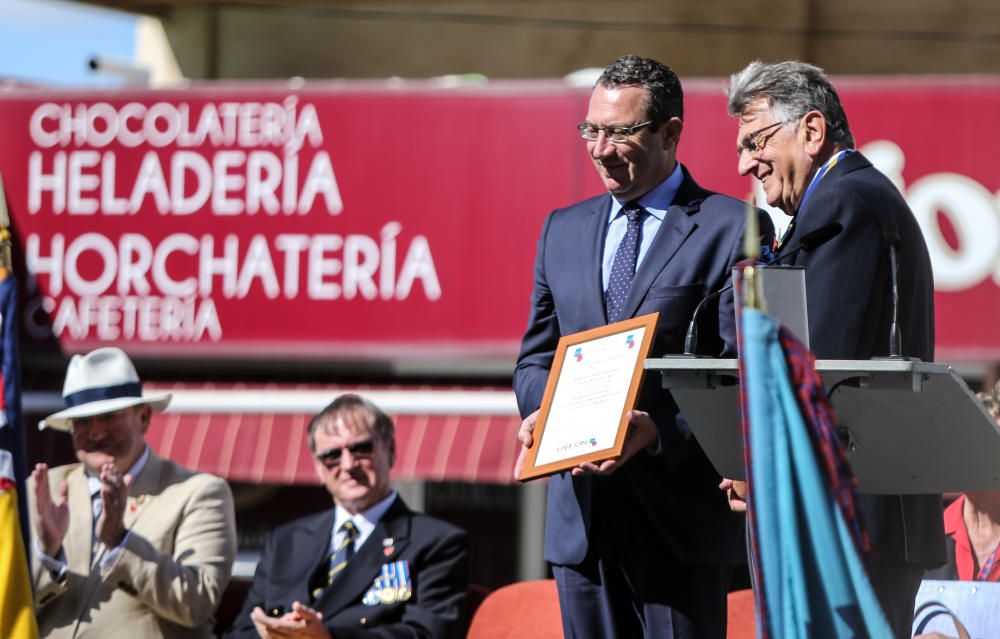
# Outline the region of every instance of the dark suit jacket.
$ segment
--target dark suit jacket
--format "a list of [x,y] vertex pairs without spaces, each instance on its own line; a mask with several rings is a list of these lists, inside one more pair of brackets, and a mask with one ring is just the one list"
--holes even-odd
[[[456,634],[463,621],[468,578],[468,546],[465,532],[449,524],[410,510],[398,497],[330,588],[313,604],[309,604],[309,579],[328,558],[334,515],[332,509],[294,521],[273,531],[258,565],[252,587],[243,608],[225,637],[253,639],[259,637],[249,617],[253,608],[259,606],[266,611],[279,607],[288,612],[296,600],[323,612],[326,629],[337,639],[357,637],[405,637],[440,638]],[[402,560],[408,561],[413,585],[412,598],[405,602],[367,606],[361,598],[379,575],[383,564]],[[390,540],[394,552],[386,556],[384,540]]]
[[[791,263],[805,268],[811,349],[818,359],[865,359],[888,355],[891,318],[890,254],[886,232],[895,226],[901,239],[897,251],[899,291],[899,320],[901,327],[903,355],[933,362],[934,350],[933,278],[929,256],[918,224],[898,189],[861,154],[854,152],[842,159],[819,183],[797,215],[796,228],[785,245],[794,245],[797,238],[834,220],[844,227],[839,235],[811,252],[800,252]],[[881,553],[904,553],[908,562],[936,566],[944,561],[943,523],[940,496],[861,496],[861,510],[876,547]]]
[[[674,560],[703,564],[744,562],[742,518],[731,513],[718,486],[719,477],[683,421],[671,396],[661,388],[657,375],[649,375],[642,387],[638,407],[651,413],[659,431],[661,445],[658,453],[640,452],[614,473],[615,491],[622,487],[639,506],[624,514],[633,530],[654,530],[656,548],[631,549],[670,553]],[[634,279],[622,317],[633,317],[657,311],[661,313],[651,355],[682,353],[685,332],[695,307],[702,298],[725,285],[734,264],[741,258],[745,203],[700,188],[685,170],[684,180]],[[514,374],[514,386],[522,417],[539,408],[559,337],[607,324],[602,286],[601,267],[611,196],[602,195],[551,213],[544,224],[535,262],[531,315]],[[561,565],[579,565],[587,553],[592,522],[600,518],[607,504],[594,497],[595,477],[553,476],[549,484],[545,547],[546,560]],[[717,313],[705,311],[699,324],[699,352],[716,356],[734,356],[736,351],[732,296],[725,295]],[[772,225],[765,214],[759,213],[761,227],[769,243]]]

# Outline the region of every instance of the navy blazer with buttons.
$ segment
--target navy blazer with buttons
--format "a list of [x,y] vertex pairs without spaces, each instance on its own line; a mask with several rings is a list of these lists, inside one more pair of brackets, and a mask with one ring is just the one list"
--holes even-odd
[[[791,264],[805,268],[805,273],[811,349],[818,359],[864,359],[888,355],[892,308],[889,241],[893,227],[898,234],[899,321],[902,339],[902,355],[933,362],[934,354],[933,274],[928,252],[918,223],[898,189],[858,151],[846,156],[823,177],[797,214],[796,227],[785,243],[792,246],[798,238],[833,221],[842,224],[843,232],[812,251],[798,253]],[[945,561],[942,507],[940,495],[873,496],[860,495],[860,508],[876,549],[884,555],[900,555],[909,563],[931,568]]]
[[[731,512],[718,486],[719,477],[690,432],[669,393],[661,389],[657,376],[649,375],[640,390],[639,408],[650,413],[659,430],[660,444],[658,452],[641,451],[615,472],[615,482],[626,482],[640,507],[629,513],[626,524],[655,530],[657,548],[636,550],[667,551],[680,561],[703,564],[744,562],[742,517]],[[684,169],[684,179],[634,278],[622,315],[628,318],[659,311],[660,315],[651,356],[682,352],[686,330],[697,302],[729,281],[732,267],[741,259],[746,203],[701,188]],[[538,244],[530,318],[514,374],[514,386],[522,417],[539,408],[559,337],[608,324],[600,275],[611,196],[604,194],[551,213],[546,220]],[[561,473],[550,478],[545,541],[545,559],[559,565],[579,565],[588,552],[592,519],[601,516],[602,505],[594,502],[594,477]],[[736,351],[735,325],[731,294],[726,294],[720,303],[701,313],[699,354],[733,357]],[[773,233],[769,217],[757,211],[764,242],[769,244]]]
[[[468,582],[468,544],[465,532],[447,523],[410,510],[398,496],[370,535],[349,561],[332,586],[325,591],[315,603],[309,604],[309,579],[328,558],[334,515],[332,509],[285,524],[273,532],[259,561],[252,588],[234,624],[224,636],[229,638],[256,639],[258,635],[250,618],[253,608],[259,606],[266,612],[276,609],[290,611],[295,600],[323,612],[326,629],[336,638],[373,637],[410,637],[441,638],[461,635]],[[366,606],[362,600],[385,564],[407,560],[412,580],[412,596],[408,601]]]

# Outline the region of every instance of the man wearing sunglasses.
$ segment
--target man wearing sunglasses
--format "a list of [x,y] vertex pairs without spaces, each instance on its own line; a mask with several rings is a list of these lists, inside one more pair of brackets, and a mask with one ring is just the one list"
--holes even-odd
[[[739,173],[759,179],[769,204],[794,217],[783,244],[794,245],[796,238],[836,221],[844,230],[814,250],[800,252],[788,263],[805,268],[811,350],[820,359],[864,359],[890,355],[892,304],[890,245],[894,245],[898,261],[900,354],[932,362],[934,354],[933,280],[928,252],[917,221],[897,188],[857,150],[837,92],[821,69],[797,61],[769,65],[754,61],[730,80],[728,112],[738,118],[737,150]],[[939,495],[859,495],[859,507],[875,549],[870,576],[897,637],[909,637],[915,598],[924,569],[945,563],[941,500]]]
[[308,428],[308,443],[319,478],[334,500],[334,508],[278,527],[267,543],[246,602],[226,638],[249,638],[430,637],[460,636],[467,588],[468,545],[465,532],[454,526],[410,510],[391,486],[390,471],[395,459],[394,424],[375,404],[349,393],[338,398],[312,419]]
[[[653,354],[682,353],[685,330],[699,301],[727,284],[733,266],[743,257],[742,242],[746,204],[700,187],[676,158],[683,125],[683,94],[677,74],[656,60],[626,55],[602,73],[590,97],[586,119],[576,128],[606,192],[550,214],[544,225],[536,257],[531,314],[514,375],[514,386],[524,422],[518,436],[524,448],[533,445],[532,430],[560,336],[659,311]],[[734,565],[745,560],[742,519],[732,515],[717,488],[719,477],[693,437],[672,399],[650,375],[640,391],[639,412],[630,427],[622,456],[555,475],[550,479],[544,550],[557,582],[565,637],[692,637],[722,639],[726,636],[726,593]],[[731,293],[711,311],[700,314],[698,351],[706,355],[734,357],[736,344]],[[770,220],[758,212],[765,243],[771,241]]]

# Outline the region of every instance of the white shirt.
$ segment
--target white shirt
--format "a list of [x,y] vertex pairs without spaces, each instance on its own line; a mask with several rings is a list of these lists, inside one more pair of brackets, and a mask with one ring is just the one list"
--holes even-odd
[[335,506],[334,519],[330,547],[331,554],[338,547],[347,534],[340,529],[346,521],[351,520],[358,532],[354,542],[354,551],[361,547],[371,534],[378,523],[395,500],[398,492],[391,490],[389,495],[369,508],[355,515],[351,514],[338,504]]

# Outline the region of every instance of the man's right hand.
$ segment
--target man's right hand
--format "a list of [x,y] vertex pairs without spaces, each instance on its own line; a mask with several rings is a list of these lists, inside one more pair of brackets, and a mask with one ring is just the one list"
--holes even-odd
[[514,468],[514,479],[519,481],[526,459],[528,451],[533,445],[533,431],[538,418],[539,411],[537,410],[522,421],[521,426],[517,434],[517,438],[520,442],[521,446]]
[[747,512],[746,496],[747,492],[747,487],[746,482],[724,478],[718,487],[725,492],[730,509],[734,512]]
[[261,639],[333,639],[323,624],[323,614],[295,600],[290,612],[285,613],[279,617],[269,617],[259,606],[255,607],[251,613],[251,619]]
[[69,528],[68,485],[64,481],[59,487],[59,502],[53,501],[49,485],[48,468],[46,464],[40,463],[35,466],[32,476],[35,484],[35,514],[37,518],[39,542],[42,552],[46,555],[53,558],[57,556]]

